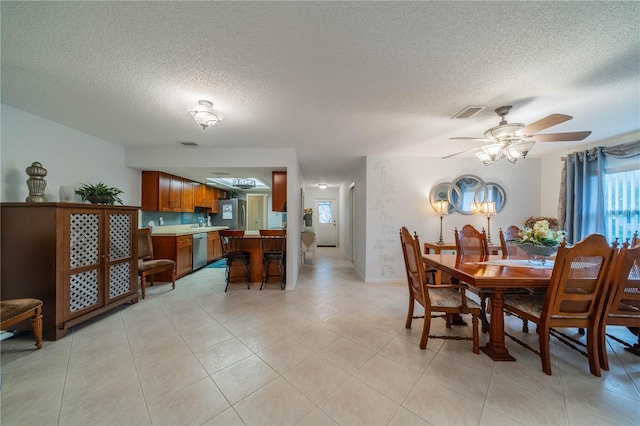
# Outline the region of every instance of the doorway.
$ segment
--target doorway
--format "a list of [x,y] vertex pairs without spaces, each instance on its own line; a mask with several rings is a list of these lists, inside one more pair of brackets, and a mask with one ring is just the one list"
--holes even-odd
[[267,228],[267,194],[247,194],[247,231],[257,231]]
[[336,219],[337,215],[336,200],[335,198],[317,198],[315,201],[315,209],[318,213],[317,217],[316,236],[318,246],[324,246],[335,247],[337,244],[337,224]]

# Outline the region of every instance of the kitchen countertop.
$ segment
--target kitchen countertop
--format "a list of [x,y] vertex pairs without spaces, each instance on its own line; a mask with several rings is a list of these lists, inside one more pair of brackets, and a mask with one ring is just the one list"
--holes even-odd
[[196,228],[191,225],[170,225],[166,226],[156,226],[151,236],[178,236],[191,235],[199,233],[203,233],[217,231],[229,229],[229,226],[224,226],[198,227]]

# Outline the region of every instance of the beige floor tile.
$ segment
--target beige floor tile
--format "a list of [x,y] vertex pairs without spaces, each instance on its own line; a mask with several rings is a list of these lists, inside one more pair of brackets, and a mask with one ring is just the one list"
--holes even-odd
[[476,424],[479,422],[483,407],[482,403],[477,401],[468,399],[456,392],[439,386],[434,386],[427,380],[423,377],[416,385],[402,405],[404,407],[430,423],[436,425],[463,425]]
[[379,351],[380,354],[418,373],[422,374],[433,360],[435,357],[436,353],[428,349],[424,350],[420,349],[418,345],[415,345],[404,336],[400,335],[395,338]]
[[401,404],[419,379],[421,375],[381,355],[374,355],[354,376],[397,403]]
[[193,329],[181,332],[181,336],[193,352],[199,351],[215,345],[232,337],[231,333],[229,333],[225,327],[216,322],[213,324],[203,328]]
[[488,357],[470,352],[463,352],[455,354],[449,354],[440,352],[436,356],[423,375],[423,380],[429,382],[432,386],[445,387],[453,391],[470,399],[480,402],[484,401],[490,383],[493,366],[493,362],[487,363]]
[[284,378],[290,382],[308,398],[316,404],[320,402],[341,385],[350,377],[350,375],[330,362],[321,357],[316,355],[284,374]]
[[593,377],[593,380],[569,378],[565,382],[565,398],[569,422],[573,424],[604,424],[627,425],[640,425],[640,402],[635,398],[629,398],[614,392],[610,392],[601,383],[601,378]]
[[338,424],[325,413],[323,411],[316,407],[299,422],[295,425],[302,426],[337,426]]
[[350,378],[319,405],[320,410],[321,409],[340,424],[349,425],[364,425],[387,424],[391,419],[399,407],[399,405],[355,378]]
[[315,324],[311,326],[299,331],[293,335],[293,338],[300,342],[314,352],[318,352],[325,348],[340,338],[339,335],[320,325]]
[[523,424],[504,415],[492,409],[485,406],[483,410],[479,425],[482,426],[494,426],[498,425],[511,426],[519,426]]
[[290,337],[286,339],[278,342],[257,353],[257,355],[270,365],[275,370],[280,374],[283,374],[295,367],[297,365],[313,356],[313,352]]
[[145,399],[149,402],[156,400],[172,392],[195,383],[207,376],[207,373],[193,354],[178,359],[174,359],[171,363],[164,363],[157,368],[149,368],[150,364],[144,364],[147,368],[139,371],[139,379],[141,384]]
[[244,426],[245,424],[234,409],[233,407],[230,407],[209,421],[203,424],[203,426]]
[[111,426],[129,426],[133,425],[140,426],[151,426],[151,418],[150,420],[147,406],[125,413],[121,413],[121,416],[108,425]]
[[195,355],[206,370],[210,375],[241,360],[253,355],[252,351],[248,349],[245,345],[235,338],[230,339],[203,350],[195,353]]
[[385,332],[365,324],[360,324],[355,329],[346,332],[343,336],[355,342],[376,352],[378,351],[394,338],[394,335]]
[[248,425],[274,425],[295,424],[314,409],[314,405],[290,384],[281,377],[280,377],[260,389],[235,405],[234,407],[244,422]]
[[348,372],[352,374],[356,372],[361,367],[375,354],[375,352],[347,339],[341,338],[318,353],[321,356]]
[[237,335],[238,339],[243,342],[246,346],[254,352],[258,352],[263,349],[285,339],[287,336],[273,327],[267,326],[263,326]]
[[394,415],[388,425],[391,426],[427,426],[431,424],[426,421],[403,407],[400,407]]
[[256,355],[252,355],[211,375],[217,385],[231,404],[236,403],[278,377],[277,373]]
[[149,414],[154,425],[200,425],[207,421],[212,419],[230,407],[229,404],[209,376],[198,382],[176,391],[172,392],[161,398],[149,403]]

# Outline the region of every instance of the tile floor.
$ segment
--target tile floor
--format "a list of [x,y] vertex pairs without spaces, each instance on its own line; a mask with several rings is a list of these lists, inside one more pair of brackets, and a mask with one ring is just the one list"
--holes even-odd
[[[553,376],[542,374],[539,358],[511,342],[506,343],[518,362],[495,363],[483,354],[473,355],[470,342],[430,339],[427,351],[418,348],[422,320],[415,320],[413,330],[403,328],[408,300],[404,281],[391,284],[363,283],[337,249],[318,248],[316,265],[303,265],[296,291],[281,291],[276,284],[260,292],[255,284],[250,292],[240,283],[224,293],[224,269],[204,269],[179,280],[173,292],[168,284],[149,288],[147,298],[78,326],[57,342],[46,341],[42,350],[34,351],[32,337],[27,333],[2,341],[1,425],[286,425],[438,425],[445,424],[468,425],[636,425],[640,424],[640,359],[622,350],[620,344],[610,341],[610,368],[599,379],[589,374],[587,359],[552,339]],[[535,334],[519,335],[520,321],[507,318],[507,328],[535,346]],[[443,320],[433,320],[434,333],[446,333]],[[451,334],[470,335],[469,326],[450,329]],[[613,328],[620,337],[631,336],[624,328]]]

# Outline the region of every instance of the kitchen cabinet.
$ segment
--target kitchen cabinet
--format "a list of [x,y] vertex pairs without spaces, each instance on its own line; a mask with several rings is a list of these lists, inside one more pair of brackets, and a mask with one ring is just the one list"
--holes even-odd
[[272,211],[277,212],[286,212],[287,190],[287,173],[279,171],[272,171]]
[[[170,259],[176,262],[176,278],[180,278],[188,274],[193,268],[193,244],[192,235],[174,236],[158,236],[152,235],[152,239],[154,254],[154,258],[161,259]],[[154,276],[157,281],[168,282],[172,281],[169,273],[160,273]]]
[[220,240],[219,233],[218,231],[207,232],[207,262],[211,262],[221,258],[222,256],[222,252]]
[[183,179],[182,188],[182,211],[189,212],[193,212],[195,205],[195,194],[196,182],[191,181]]
[[187,205],[183,206],[183,191],[184,179],[176,176],[156,171],[142,171],[142,210],[146,211],[193,212],[193,205],[189,210]]
[[1,276],[2,284],[0,297],[4,299],[25,298],[36,298],[43,301],[43,330],[49,339],[56,340],[64,336],[69,328],[127,302],[137,303],[138,298],[137,255],[137,207],[123,207],[68,203],[2,203],[1,240]]

